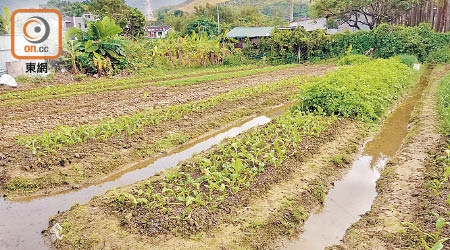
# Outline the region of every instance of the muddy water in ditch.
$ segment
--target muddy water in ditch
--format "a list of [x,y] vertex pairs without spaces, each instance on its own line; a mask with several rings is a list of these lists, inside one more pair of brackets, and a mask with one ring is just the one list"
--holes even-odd
[[388,117],[383,124],[380,133],[375,136],[372,140],[365,144],[363,151],[357,159],[352,165],[350,170],[341,180],[336,182],[333,188],[325,198],[324,206],[318,209],[314,214],[309,217],[304,226],[304,231],[299,238],[286,244],[282,249],[297,250],[321,250],[333,245],[338,244],[351,224],[359,220],[360,216],[370,210],[372,204],[377,195],[376,188],[376,182],[380,177],[380,173],[385,166],[388,160],[396,154],[408,132],[408,125],[413,111],[424,90],[428,83],[431,70],[425,71],[419,84],[411,93]]
[[17,201],[0,200],[0,249],[4,250],[15,249],[31,250],[47,249],[41,236],[41,230],[48,228],[48,218],[56,214],[61,211],[68,210],[74,203],[78,203],[82,204],[88,202],[93,196],[102,194],[106,191],[114,188],[131,184],[145,179],[155,175],[165,169],[176,166],[180,162],[189,159],[195,154],[206,150],[219,143],[225,138],[235,137],[241,133],[254,127],[268,123],[271,119],[284,113],[294,103],[289,104],[275,108],[254,119],[249,119],[241,123],[214,133],[182,147],[169,155],[149,161],[145,163],[141,163],[126,171],[117,174],[100,183],[83,187],[79,190],[59,193],[51,196],[35,197]]

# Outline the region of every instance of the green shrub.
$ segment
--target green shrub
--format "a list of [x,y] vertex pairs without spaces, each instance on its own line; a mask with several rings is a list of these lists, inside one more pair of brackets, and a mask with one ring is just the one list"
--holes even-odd
[[438,111],[440,115],[441,119],[441,125],[442,129],[445,134],[450,135],[450,74],[449,74],[443,78],[440,82],[439,87],[437,94],[438,104]]
[[360,31],[352,33],[348,32],[331,35],[331,42],[327,44],[326,52],[328,57],[338,57],[346,54],[347,49],[351,46],[353,47],[353,53],[364,54],[373,48],[373,57],[378,58],[389,58],[393,56],[402,54],[415,55],[419,61],[424,62],[431,51],[438,49],[450,44],[450,33],[439,33],[432,30],[429,24],[423,23],[416,27],[391,26],[386,24],[379,25],[376,29],[368,31]]
[[276,29],[272,32],[272,36],[262,39],[259,44],[259,53],[266,56],[270,63],[275,64],[287,64],[296,63],[299,61],[307,61],[313,57],[316,62],[317,58],[323,59],[327,54],[327,44],[331,41],[331,36],[326,34],[326,32],[322,30],[317,30],[310,32],[301,27],[298,27],[293,30],[280,30]]
[[356,55],[350,54],[352,55],[347,55],[343,57],[339,60],[338,65],[358,65],[366,63],[370,61],[371,59],[371,58],[364,55]]
[[417,57],[413,55],[410,55],[404,54],[396,57],[402,63],[412,68],[418,61]]
[[127,60],[129,63],[128,69],[138,71],[141,69],[150,67],[154,65],[154,59],[152,55],[153,49],[155,44],[152,40],[142,39],[136,40],[131,40],[126,43],[124,47]]
[[446,46],[448,47],[444,47],[436,49],[430,52],[429,57],[428,55],[427,62],[429,63],[433,63],[437,64],[444,63],[450,63],[450,46]]
[[235,50],[235,52],[224,59],[224,63],[223,64],[227,66],[237,66],[241,65],[246,64],[251,60],[245,56],[244,57],[243,51],[238,49],[239,50]]
[[330,115],[335,114],[345,117],[349,117],[364,121],[376,121],[383,115],[387,107],[397,100],[404,90],[410,86],[417,73],[400,62],[396,59],[378,59],[367,63],[350,67],[341,68],[334,72],[312,80],[312,82],[305,84],[302,88],[300,96],[300,103],[293,109],[298,109],[308,112],[324,112]]

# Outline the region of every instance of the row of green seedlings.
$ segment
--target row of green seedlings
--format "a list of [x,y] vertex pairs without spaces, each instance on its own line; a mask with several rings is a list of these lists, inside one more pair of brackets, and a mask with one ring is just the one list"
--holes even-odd
[[[220,70],[215,68],[211,69],[208,75],[200,76],[192,78],[182,79],[175,79],[180,77],[192,75],[197,72],[189,74],[184,72],[167,76],[168,75],[154,76],[148,76],[144,78],[135,78],[111,81],[103,81],[87,84],[55,85],[23,91],[8,92],[0,95],[0,104],[9,105],[20,103],[24,100],[31,99],[31,101],[70,96],[79,94],[94,93],[111,90],[120,90],[155,85],[169,86],[174,85],[181,85],[194,84],[202,82],[226,79],[251,75],[259,73],[268,72],[278,70],[285,68],[292,67],[292,65],[284,65],[255,69],[251,68],[245,71],[246,67],[233,69],[233,72],[225,72],[231,70],[228,67]],[[172,80],[161,81],[155,83],[154,80],[163,80],[166,79],[174,79]]]
[[240,70],[247,69],[247,67],[243,68],[244,67],[228,68],[225,67],[221,68],[216,67],[212,68],[206,68],[199,70],[193,70],[170,73],[163,71],[143,76],[139,76],[117,80],[117,79],[112,80],[110,79],[92,80],[87,84],[83,83],[67,85],[52,85],[39,88],[35,88],[30,90],[13,92],[8,92],[0,95],[0,100],[8,100],[16,98],[25,98],[43,95],[54,95],[72,92],[90,91],[114,86],[128,85],[135,83],[152,81],[172,79],[205,73],[209,74],[220,73],[231,70]]
[[[425,237],[420,239],[424,248],[428,250],[432,249],[435,250],[439,250],[443,249],[444,245],[443,244],[450,239],[450,235],[443,235],[442,232],[445,227],[450,226],[450,222],[446,221],[445,217],[438,213],[434,212],[432,214],[436,217],[435,228],[434,232],[429,233],[424,230],[420,229],[417,225],[408,222],[403,224],[412,228]],[[438,158],[439,163],[443,165],[444,170],[442,176],[432,179],[428,184],[428,186],[438,198],[443,198],[441,192],[441,191],[446,183],[447,185],[450,181],[450,144],[447,144],[447,147],[445,151],[445,155]],[[446,207],[441,207],[446,216],[450,216],[450,194],[446,197]],[[433,243],[429,244],[426,238],[430,238]]]
[[[443,229],[450,224],[441,214],[445,213],[448,219],[450,215],[450,193],[447,197],[442,193],[444,186],[449,185],[450,171],[450,139],[449,139],[445,148],[443,156],[438,157],[436,162],[432,162],[437,166],[442,167],[443,171],[440,176],[434,178],[428,183],[428,187],[435,195],[438,199],[446,199],[446,207],[441,207],[444,213],[433,213],[436,219],[434,232],[427,232],[426,230],[420,229],[417,225],[410,223],[404,223],[418,232],[422,236],[421,241],[425,249],[429,249],[438,250],[443,249],[443,244],[450,239],[450,235],[442,235]],[[440,80],[437,96],[437,107],[440,118],[442,132],[448,136],[450,136],[450,73]]]
[[175,170],[175,172],[166,173],[163,180],[154,182],[145,181],[130,193],[114,190],[115,198],[111,205],[124,211],[139,209],[143,209],[149,213],[153,211],[169,214],[180,220],[189,217],[193,209],[201,207],[209,209],[214,209],[225,201],[225,197],[235,195],[239,192],[250,187],[259,174],[270,168],[277,168],[288,158],[298,151],[300,143],[307,137],[317,137],[332,124],[337,120],[335,116],[330,117],[322,115],[303,114],[295,110],[293,113],[289,112],[273,121],[267,125],[248,132],[241,137],[235,138],[225,145],[221,144],[218,150],[212,152],[205,158],[198,158],[195,164],[188,167],[187,171]]
[[77,143],[85,143],[90,140],[103,141],[105,142],[113,136],[130,136],[141,132],[146,127],[157,126],[163,121],[174,120],[178,120],[194,112],[203,112],[216,106],[226,101],[231,102],[264,94],[273,92],[287,86],[296,85],[301,83],[303,77],[293,77],[291,78],[267,84],[259,85],[253,87],[241,88],[196,102],[176,105],[170,107],[157,109],[151,109],[143,111],[131,116],[124,115],[116,118],[111,117],[97,124],[93,125],[88,124],[77,127],[61,126],[57,126],[56,129],[50,132],[46,131],[41,134],[28,136],[18,136],[18,143],[24,146],[34,154],[38,154],[55,153],[67,146],[71,146]]

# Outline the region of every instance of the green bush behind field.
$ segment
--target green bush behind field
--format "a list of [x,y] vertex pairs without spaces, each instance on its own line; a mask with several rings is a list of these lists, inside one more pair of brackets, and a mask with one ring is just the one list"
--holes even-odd
[[428,63],[439,64],[446,64],[450,63],[450,45],[448,46],[436,49],[430,52],[429,57],[428,55],[427,61]]
[[378,59],[362,64],[350,67],[342,68],[334,72],[315,79],[311,82],[304,85],[299,96],[300,102],[295,108],[308,112],[324,112],[330,115],[334,114],[363,121],[376,121],[383,115],[385,111],[412,83],[417,73],[402,63],[396,58],[390,59]]
[[303,29],[289,30],[275,30],[271,37],[262,39],[260,47],[258,49],[260,54],[267,57],[268,61],[276,64],[294,62],[298,60],[298,55],[300,55],[300,61],[316,61],[319,59],[324,59],[344,56],[348,54],[348,48],[352,48],[352,54],[365,54],[372,50],[371,55],[375,58],[388,58],[403,54],[416,56],[420,62],[426,62],[429,56],[436,58],[431,61],[439,63],[448,62],[450,48],[443,51],[442,50],[450,44],[450,32],[444,33],[439,33],[432,30],[429,24],[424,23],[416,27],[393,26],[386,24],[379,25],[376,29],[368,31],[347,32],[328,35],[324,30],[316,30],[313,32],[307,32]]
[[352,33],[342,33],[333,35],[333,41],[328,45],[329,56],[334,57],[340,56],[346,51],[348,47],[352,46],[353,50],[359,54],[363,54],[373,48],[373,56],[377,58],[388,58],[397,55],[403,54],[416,55],[421,62],[425,62],[429,54],[434,50],[444,47],[450,43],[450,33],[442,33],[434,32],[428,24],[424,23],[416,27],[391,26],[386,24],[379,25],[376,29],[369,31],[360,31]]

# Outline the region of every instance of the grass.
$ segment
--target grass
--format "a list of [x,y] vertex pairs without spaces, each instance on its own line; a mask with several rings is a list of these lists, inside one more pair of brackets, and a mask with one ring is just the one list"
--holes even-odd
[[351,160],[349,156],[345,154],[339,154],[332,157],[331,162],[337,167],[343,167],[351,162]]
[[28,90],[8,92],[0,94],[0,106],[4,106],[21,104],[46,100],[63,98],[67,97],[98,93],[108,91],[115,91],[148,86],[178,86],[194,84],[205,82],[228,79],[247,76],[265,72],[269,72],[292,67],[296,65],[283,65],[254,69],[253,68],[247,69],[248,66],[214,68],[200,72],[208,75],[195,76],[181,79],[177,78],[198,74],[198,71],[176,73],[171,75],[166,74],[154,76],[152,75],[144,77],[135,77],[127,79],[117,80],[102,80],[89,83],[84,83],[65,85],[53,85],[45,87],[36,88]]

